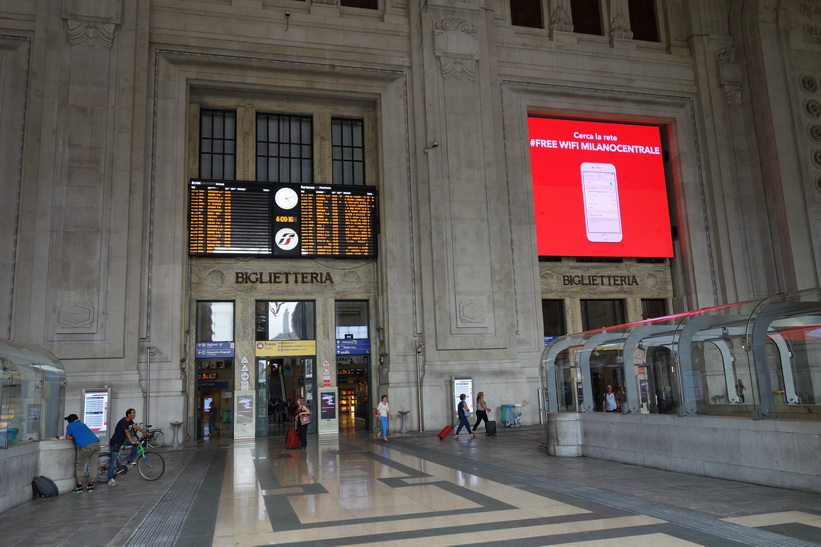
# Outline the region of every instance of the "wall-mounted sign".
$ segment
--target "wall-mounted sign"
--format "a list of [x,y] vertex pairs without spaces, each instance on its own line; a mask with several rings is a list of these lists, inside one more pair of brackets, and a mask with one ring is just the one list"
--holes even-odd
[[234,272],[234,279],[236,284],[334,284],[334,280],[331,272],[277,272],[270,271],[266,272]]
[[82,421],[93,431],[99,433],[104,433],[108,430],[110,407],[110,390],[105,389],[99,390],[83,390],[83,417]]
[[538,256],[649,257],[673,257],[673,250],[660,130],[658,126],[583,120],[529,117],[530,151]]
[[370,339],[336,339],[336,355],[370,354]]
[[476,411],[473,407],[473,389],[472,378],[468,377],[459,378],[453,377],[452,380],[452,389],[453,411],[457,412],[461,393],[466,395],[465,403],[471,411]]
[[204,181],[192,180],[190,184],[189,253],[193,255],[267,255],[277,257],[316,257],[361,258],[377,256],[376,231],[378,223],[375,187],[365,186],[289,184],[233,181]]
[[195,357],[200,359],[221,358],[234,358],[234,342],[197,342],[195,345]]
[[199,382],[199,389],[226,389],[230,386],[228,381],[219,381],[203,380]]
[[260,341],[256,342],[256,355],[260,357],[285,356],[312,356],[316,354],[316,340],[277,340],[275,341]]

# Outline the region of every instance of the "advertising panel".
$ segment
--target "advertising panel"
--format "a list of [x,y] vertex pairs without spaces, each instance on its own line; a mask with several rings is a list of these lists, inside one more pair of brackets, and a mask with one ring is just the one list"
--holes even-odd
[[320,397],[321,404],[320,409],[320,415],[321,419],[336,419],[336,392],[321,392]]
[[111,394],[109,389],[105,388],[101,389],[84,389],[82,394],[83,398],[83,415],[82,420],[94,433],[107,435],[109,422],[109,416],[110,410],[109,405]]
[[465,393],[467,406],[471,411],[475,411],[473,399],[473,389],[472,378],[468,377],[460,377],[462,378],[452,377],[452,390],[453,412],[456,414],[460,400],[460,395]]
[[673,257],[673,251],[660,132],[658,126],[529,117],[530,152],[538,252],[539,256],[652,257]]

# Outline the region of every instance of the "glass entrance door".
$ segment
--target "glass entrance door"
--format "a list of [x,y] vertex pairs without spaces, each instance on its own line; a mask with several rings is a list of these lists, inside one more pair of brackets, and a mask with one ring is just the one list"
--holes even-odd
[[[314,301],[257,301],[255,312],[256,338],[256,361],[258,374],[256,436],[266,436],[276,427],[293,427],[293,406],[298,398],[302,398],[307,407],[314,413],[314,378],[316,362],[316,307]],[[315,433],[317,419],[313,418],[307,433]]]

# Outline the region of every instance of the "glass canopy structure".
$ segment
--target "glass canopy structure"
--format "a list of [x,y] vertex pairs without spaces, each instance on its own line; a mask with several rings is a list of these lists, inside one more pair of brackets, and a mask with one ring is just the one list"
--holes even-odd
[[821,419],[821,287],[787,294],[684,313],[555,338],[544,350],[541,363],[543,408],[548,412],[604,411],[607,386],[611,386],[618,412],[695,415],[747,416],[757,418]]
[[5,340],[0,340],[0,448],[7,448],[12,445],[52,438],[64,434],[63,415],[65,403],[66,374],[60,361],[50,353],[37,347],[21,345]]

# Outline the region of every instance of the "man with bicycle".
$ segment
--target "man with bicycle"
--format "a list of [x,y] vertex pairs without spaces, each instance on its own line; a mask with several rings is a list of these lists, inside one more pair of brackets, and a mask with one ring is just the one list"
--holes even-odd
[[131,426],[145,435],[149,433],[134,423],[134,419],[136,416],[136,410],[132,408],[127,410],[125,417],[120,420],[117,424],[110,440],[110,456],[108,470],[108,486],[114,486],[119,485],[114,478],[117,458],[122,447],[126,440],[131,444],[136,444],[139,442],[132,437],[130,430]]

